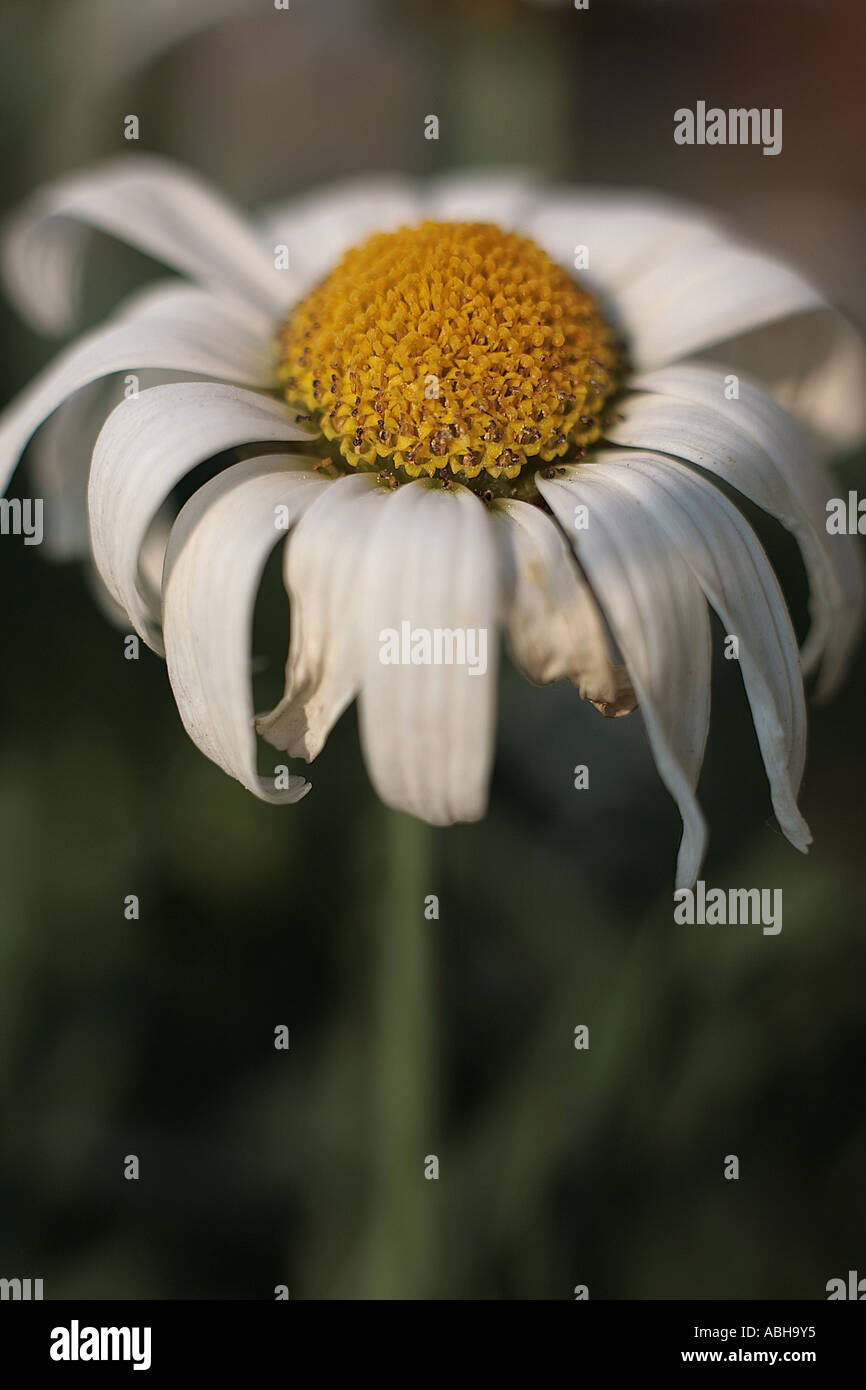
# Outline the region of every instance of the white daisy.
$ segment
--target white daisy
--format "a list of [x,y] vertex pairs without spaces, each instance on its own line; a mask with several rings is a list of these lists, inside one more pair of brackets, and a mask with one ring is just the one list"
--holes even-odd
[[[197,179],[156,158],[121,160],[46,188],[13,219],[4,247],[5,277],[20,308],[41,329],[68,328],[83,257],[82,223],[126,239],[196,282],[165,282],[125,303],[115,317],[65,350],[0,419],[1,486],[40,425],[72,498],[87,466],[91,552],[109,593],[144,640],[164,655],[184,727],[201,751],[267,801],[297,801],[309,784],[259,775],[250,665],[252,613],[266,557],[281,542],[292,619],[285,698],[256,724],[273,746],[312,761],[341,713],[358,696],[363,754],[381,800],[438,826],[483,816],[492,762],[497,632],[504,628],[515,664],[534,682],[567,678],[609,715],[640,706],[659,772],[684,818],[676,883],[689,886],[700,870],[707,830],[695,795],[710,717],[710,604],[739,643],[739,660],[781,829],[801,851],[811,839],[796,803],[805,756],[804,672],[826,697],[840,681],[859,630],[862,579],[851,540],[826,533],[824,454],[854,441],[864,432],[864,351],[852,328],[798,274],[734,240],[709,216],[655,197],[606,191],[548,192],[516,177],[460,176],[420,188],[396,177],[356,181],[270,211],[251,226]],[[778,582],[754,533],[726,494],[732,489],[777,519],[797,538],[811,585],[810,629],[800,653]],[[286,449],[229,465],[195,493],[171,525],[159,586],[147,581],[167,500],[190,469],[228,449],[278,441]],[[490,634],[484,669],[454,660],[383,661],[383,634]],[[161,381],[107,410],[99,382],[119,372],[161,372]]]

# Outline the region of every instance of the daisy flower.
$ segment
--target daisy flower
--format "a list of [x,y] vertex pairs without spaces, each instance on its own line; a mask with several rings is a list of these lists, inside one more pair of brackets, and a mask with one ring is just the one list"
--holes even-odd
[[[517,176],[458,176],[419,187],[399,178],[373,178],[334,187],[247,221],[197,178],[157,158],[128,158],[46,187],[15,215],[7,230],[2,265],[18,308],[40,329],[65,332],[72,318],[88,225],[125,239],[193,282],[164,281],[127,301],[107,323],[69,345],[0,418],[2,488],[31,437],[64,482],[67,512],[86,491],[92,556],[111,599],[166,664],[183,724],[199,749],[261,799],[295,802],[310,788],[300,775],[260,775],[256,731],[292,758],[314,759],[340,715],[357,696],[362,747],[371,780],[383,802],[438,826],[478,819],[485,809],[492,758],[499,631],[519,669],[538,684],[564,678],[608,716],[640,708],[660,775],[683,815],[677,886],[696,880],[707,835],[696,793],[710,717],[710,606],[733,637],[780,828],[800,851],[811,839],[796,802],[805,759],[804,674],[826,698],[840,682],[859,630],[862,579],[852,541],[826,532],[826,455],[864,432],[864,351],[853,329],[799,274],[733,239],[711,216],[658,197],[614,191],[549,191]],[[266,559],[279,543],[292,618],[284,697],[256,720],[251,685],[251,618]],[[732,498],[748,498],[796,537],[810,582],[810,625],[801,651],[767,555]],[[190,470],[241,445],[249,456],[220,470],[164,525],[166,506]],[[137,372],[144,389],[123,389]]]

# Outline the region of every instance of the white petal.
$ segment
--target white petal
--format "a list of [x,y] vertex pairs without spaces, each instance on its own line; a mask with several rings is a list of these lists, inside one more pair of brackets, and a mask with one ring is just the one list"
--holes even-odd
[[115,381],[108,377],[84,388],[62,404],[47,421],[34,440],[29,465],[34,493],[44,500],[44,550],[48,558],[58,561],[79,559],[87,556],[89,539],[87,504],[87,484],[91,457],[96,438],[108,412],[116,402],[119,392]]
[[210,287],[231,292],[263,310],[279,312],[297,293],[286,274],[275,269],[272,253],[243,218],[208,184],[182,167],[153,156],[127,156],[52,183],[37,192],[13,217],[7,226],[2,255],[3,269],[11,294],[25,315],[41,329],[54,332],[67,331],[73,318],[85,243],[81,224],[107,231]]
[[612,712],[624,713],[635,701],[624,701],[622,674],[612,663],[608,638],[595,599],[558,527],[539,508],[517,500],[502,500],[491,508],[499,537],[508,591],[507,624],[513,659],[530,680],[543,684],[565,677],[573,682],[581,696]]
[[812,838],[795,802],[805,762],[806,712],[795,637],[780,587],[756,536],[733,504],[716,488],[677,462],[640,451],[607,451],[602,464],[606,480],[627,492],[664,527],[678,554],[686,560],[729,634],[738,637],[738,658],[770,784],[774,809],[785,835],[804,853]]
[[358,474],[342,478],[326,489],[306,512],[286,543],[284,563],[285,583],[291,602],[291,639],[286,674],[286,693],[273,711],[257,720],[258,731],[276,747],[312,762],[319,753],[333,725],[358,693],[360,682],[359,622],[361,594],[359,580],[365,550],[385,497],[374,474]]
[[[139,580],[156,623],[160,622],[162,574],[165,554],[174,518],[166,506],[160,513],[152,525],[142,546],[139,558]],[[86,556],[84,562],[84,575],[87,586],[98,607],[110,623],[125,633],[129,633],[129,619],[126,612],[109,592],[91,557]]]
[[[447,491],[420,481],[402,486],[387,499],[369,543],[363,577],[361,645],[362,686],[360,704],[362,746],[372,782],[384,803],[438,825],[477,820],[484,814],[492,756],[497,657],[499,581],[495,536],[483,503],[464,487]],[[432,639],[435,629],[463,633],[466,664],[384,664],[383,634],[428,631]],[[482,644],[486,645],[486,669],[482,670]]]
[[[44,550],[50,559],[61,561],[86,559],[90,551],[88,504],[88,483],[93,451],[99,432],[124,390],[124,382],[115,376],[108,376],[81,389],[62,404],[36,433],[31,445],[29,464],[35,492],[45,502],[45,527]],[[140,390],[180,380],[197,380],[192,374],[149,370],[136,372]],[[112,602],[113,609],[122,614],[125,625],[129,618]],[[104,594],[99,600],[106,604],[110,601],[101,584]]]
[[805,425],[814,431],[822,445],[836,451],[856,447],[866,434],[866,350],[862,333],[838,312],[827,308],[772,324],[724,343],[723,355],[731,370],[751,374]]
[[264,234],[271,246],[284,245],[288,248],[291,271],[303,288],[309,288],[332,270],[346,251],[376,232],[388,232],[418,221],[422,215],[420,200],[412,181],[395,175],[370,175],[363,178],[341,181],[314,192],[306,197],[271,206],[263,215]]
[[62,352],[12,403],[0,417],[0,493],[4,492],[18,459],[34,431],[68,397],[91,382],[115,372],[152,368],[179,370],[253,386],[268,387],[273,383],[273,348],[265,319],[201,291],[186,288],[169,291],[159,290]]
[[[589,188],[575,192],[555,193],[545,198],[522,222],[520,230],[537,241],[551,257],[586,283],[616,300],[616,295],[629,281],[673,252],[679,252],[691,245],[707,243],[718,244],[721,236],[717,225],[708,213],[650,193]],[[576,265],[575,250],[586,247],[587,263],[582,255]]]
[[152,626],[154,616],[138,585],[140,551],[153,520],[171,491],[192,468],[220,452],[244,444],[309,438],[287,406],[273,399],[229,385],[199,382],[157,386],[123,402],[110,415],[95,444],[89,488],[90,527],[94,560],[111,596],[125,611],[136,630],[157,652],[162,650],[161,638]]
[[792,269],[761,253],[724,240],[699,242],[689,247],[675,249],[628,282],[618,295],[617,306],[628,334],[631,357],[637,369],[644,370],[662,366],[770,323],[827,306],[819,292]]
[[286,505],[295,520],[327,483],[292,460],[272,456],[247,460],[222,472],[199,490],[184,507],[173,527],[165,560],[163,615],[166,656],[171,684],[185,728],[200,750],[262,800],[271,802],[296,801],[310,788],[301,777],[290,777],[288,789],[276,790],[273,778],[258,776],[253,712],[250,650],[255,600],[267,556],[286,531],[279,528],[277,508]]
[[809,673],[823,657],[818,697],[828,696],[840,683],[858,638],[862,611],[862,580],[858,555],[849,537],[827,534],[825,505],[830,486],[802,431],[779,405],[743,377],[739,382],[739,399],[725,400],[726,369],[686,363],[637,377],[630,384],[649,394],[631,396],[619,407],[624,419],[605,430],[608,438],[617,443],[665,451],[691,461],[721,477],[788,528],[798,541],[810,583],[812,624],[802,654],[804,670]]
[[[602,464],[571,468],[554,480],[538,479],[538,488],[570,538],[624,655],[644,719],[660,776],[677,803],[685,826],[677,863],[677,887],[689,887],[697,877],[705,849],[706,827],[695,793],[703,758],[709,721],[711,651],[708,612],[704,596],[685,562],[676,554],[655,515],[606,478]],[[587,505],[590,520],[585,530],[573,531],[574,505]]]
[[488,169],[465,170],[432,180],[425,189],[423,216],[436,220],[494,223],[503,230],[511,230],[529,215],[537,196],[537,181],[530,173],[511,172],[503,173]]

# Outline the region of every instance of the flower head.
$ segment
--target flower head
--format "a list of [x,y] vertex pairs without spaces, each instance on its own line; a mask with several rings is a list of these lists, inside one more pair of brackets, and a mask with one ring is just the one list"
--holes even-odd
[[[161,285],[128,301],[108,323],[71,345],[0,419],[0,472],[4,485],[31,435],[52,415],[33,446],[43,485],[50,489],[62,440],[65,513],[86,496],[92,556],[110,596],[145,640],[164,656],[186,730],[205,753],[260,798],[297,801],[309,784],[259,775],[255,729],[292,756],[313,760],[342,711],[358,697],[364,758],[381,799],[438,825],[479,818],[485,808],[492,754],[498,631],[504,628],[515,664],[534,682],[569,678],[582,696],[612,716],[640,706],[660,774],[684,817],[677,883],[694,881],[707,835],[695,792],[709,723],[710,604],[734,636],[779,824],[800,850],[811,840],[796,803],[805,760],[804,672],[825,696],[839,684],[859,629],[861,569],[849,538],[826,533],[824,454],[863,432],[864,351],[852,328],[796,273],[733,240],[708,217],[656,198],[597,192],[545,193],[518,179],[458,178],[421,190],[397,179],[342,186],[247,223],[200,181],[156,159],[121,161],[46,189],[14,219],[4,250],[5,277],[22,310],[42,328],[66,328],[81,263],[81,222],[122,236],[196,281]],[[266,558],[279,542],[292,618],[285,693],[276,708],[254,720],[250,671],[251,614]],[[801,652],[767,555],[729,493],[757,504],[796,536],[810,580],[810,626]],[[271,450],[223,468],[160,530],[175,486],[203,460],[255,443]],[[107,410],[101,380],[132,371],[143,385]]]
[[377,234],[344,256],[336,268],[291,312],[281,334],[281,359],[277,374],[289,402],[313,413],[323,432],[352,467],[391,465],[403,480],[440,473],[470,482],[479,478],[515,480],[529,467],[554,460],[599,438],[603,408],[616,386],[621,359],[616,341],[589,294],[530,240],[485,224],[454,224],[429,221],[392,233]]

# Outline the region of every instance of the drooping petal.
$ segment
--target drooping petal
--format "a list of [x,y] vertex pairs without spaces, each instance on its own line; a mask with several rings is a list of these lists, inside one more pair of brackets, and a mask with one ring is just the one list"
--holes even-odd
[[[539,490],[573,544],[626,661],[646,726],[659,774],[678,805],[685,826],[677,862],[676,886],[689,887],[697,877],[705,850],[706,827],[695,793],[704,753],[709,722],[711,649],[707,603],[689,567],[674,550],[656,515],[606,478],[602,465],[570,467],[554,479],[537,478]],[[588,526],[577,533],[573,528],[574,508],[579,504],[588,508]]]
[[[88,506],[88,485],[94,445],[107,417],[125,391],[127,383],[110,375],[86,386],[63,402],[32,439],[28,463],[35,493],[44,500],[45,527],[44,550],[49,558],[58,561],[83,560],[90,555],[90,536]],[[137,389],[142,390],[179,381],[199,380],[191,373],[137,369]],[[128,624],[128,617],[113,603],[114,611],[122,614],[124,624]],[[103,590],[101,601],[108,604],[108,597]]]
[[676,461],[642,451],[614,450],[604,453],[603,467],[606,481],[627,493],[662,526],[679,555],[687,562],[728,632],[738,639],[738,657],[779,824],[790,841],[804,853],[812,839],[796,803],[805,760],[806,712],[796,641],[780,586],[755,534],[733,504],[718,489]]
[[384,803],[437,825],[476,820],[484,814],[492,758],[499,605],[499,570],[492,524],[481,501],[462,486],[447,490],[419,481],[402,486],[386,500],[367,548],[361,603],[361,656],[362,686],[359,700],[362,746],[372,782]]
[[192,288],[166,290],[162,288],[138,299],[135,305],[65,350],[13,401],[0,418],[0,494],[4,491],[25,446],[36,429],[69,396],[95,380],[117,372],[148,368],[177,370],[256,387],[269,387],[273,381],[273,351],[267,320],[235,304]]
[[303,197],[273,205],[265,210],[262,219],[264,237],[272,247],[284,246],[288,249],[291,272],[303,289],[308,289],[333,269],[345,252],[376,232],[388,232],[418,221],[421,216],[421,202],[415,186],[410,180],[396,175],[370,175],[361,179],[343,180]]
[[791,530],[800,547],[810,584],[812,622],[801,657],[807,675],[823,660],[817,696],[828,697],[839,685],[858,637],[862,614],[862,575],[858,556],[850,537],[827,535],[825,506],[830,484],[801,429],[777,403],[745,378],[738,380],[738,399],[725,399],[726,369],[687,362],[633,378],[631,385],[639,390],[618,407],[623,419],[608,427],[605,434],[612,442],[662,451],[691,461],[719,476]]
[[114,235],[211,288],[231,293],[264,311],[280,313],[297,292],[286,272],[276,270],[272,253],[240,214],[202,179],[170,161],[150,155],[124,157],[54,182],[36,192],[8,223],[2,249],[2,268],[11,294],[26,317],[44,331],[65,332],[74,317],[85,243],[81,226],[90,226]]
[[591,590],[557,526],[539,508],[518,500],[502,500],[491,507],[503,557],[508,600],[507,623],[510,645],[515,662],[529,679],[543,685],[566,676],[577,688],[582,697],[595,703],[606,714],[625,714],[637,703],[626,672],[613,664],[604,623]]
[[[161,510],[150,527],[141,547],[138,558],[139,585],[149,612],[153,613],[153,624],[159,626],[161,619],[161,594],[164,559],[174,517],[167,504]],[[84,575],[89,590],[108,621],[125,632],[129,632],[129,615],[108,590],[92,558],[88,556],[84,565]],[[159,645],[154,641],[149,644],[164,655],[160,628]]]
[[43,499],[45,520],[44,552],[50,560],[63,561],[84,558],[88,551],[87,483],[94,444],[106,416],[116,401],[118,393],[116,383],[109,377],[85,387],[60,405],[34,439],[29,464],[34,494]]
[[291,640],[286,672],[286,693],[274,709],[257,720],[258,731],[274,745],[310,762],[318,755],[336,721],[358,693],[361,678],[359,633],[361,594],[359,579],[365,551],[385,497],[373,474],[348,475],[330,485],[304,514],[286,544],[284,563],[285,585],[291,601]]
[[271,398],[225,384],[200,382],[156,386],[118,404],[104,425],[94,448],[88,495],[93,558],[110,594],[126,613],[141,637],[158,651],[162,650],[161,638],[153,626],[154,615],[140,590],[138,578],[141,549],[153,520],[173,488],[195,466],[222,451],[244,444],[307,439],[311,437],[287,406]]
[[298,800],[310,787],[301,777],[291,776],[286,787],[276,788],[274,779],[258,775],[251,677],[251,637],[255,601],[267,555],[285,535],[280,508],[287,507],[293,522],[328,484],[304,467],[306,460],[273,456],[246,460],[226,470],[199,489],[182,510],[172,530],[165,559],[163,586],[163,624],[167,665],[173,691],[186,731],[202,752],[260,799],[275,803]]

